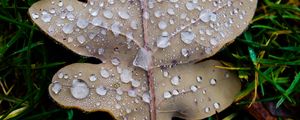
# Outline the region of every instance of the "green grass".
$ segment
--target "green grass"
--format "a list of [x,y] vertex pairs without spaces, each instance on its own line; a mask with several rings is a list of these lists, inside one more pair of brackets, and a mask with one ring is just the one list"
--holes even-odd
[[[252,102],[256,102],[263,103],[267,108],[271,103],[274,107],[273,111],[277,108],[285,113],[284,116],[278,113],[273,116],[280,118],[294,118],[299,114],[300,104],[300,30],[300,4],[299,0],[259,0],[258,8],[252,23],[246,31],[232,44],[224,49],[212,58],[222,60],[229,66],[224,69],[235,70],[242,79],[243,88],[241,92],[237,97],[236,104],[231,107],[227,110],[208,119],[216,119],[220,116],[229,116],[226,118],[241,119],[251,119],[247,109]],[[32,3],[36,2],[36,0],[0,0],[0,89],[0,118],[23,119],[71,119],[79,117],[94,118],[90,116],[97,116],[101,118],[99,114],[85,114],[78,110],[66,109],[62,109],[53,102],[48,95],[47,90],[53,74],[62,67],[70,63],[87,61],[88,59],[77,55],[57,44],[38,29],[30,20],[27,14],[27,10]],[[101,115],[108,116],[106,113]]]

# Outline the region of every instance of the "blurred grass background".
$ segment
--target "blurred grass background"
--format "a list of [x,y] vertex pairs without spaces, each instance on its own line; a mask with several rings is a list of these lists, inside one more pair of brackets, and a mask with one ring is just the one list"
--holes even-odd
[[[222,60],[227,67],[222,67],[222,69],[228,69],[236,71],[242,81],[243,88],[241,92],[237,97],[235,103],[228,109],[207,119],[241,119],[245,120],[252,119],[268,118],[277,119],[299,119],[300,109],[300,50],[300,15],[299,0],[259,0],[259,2],[254,19],[248,29],[232,44],[228,46],[212,58]],[[102,113],[83,113],[80,111],[72,109],[63,109],[53,102],[50,98],[47,90],[53,74],[62,67],[69,64],[77,62],[85,62],[94,61],[93,59],[79,56],[66,49],[62,46],[57,44],[38,29],[30,20],[26,10],[37,0],[0,0],[0,104],[0,119],[78,119],[82,118],[87,119],[113,119],[108,114]]]

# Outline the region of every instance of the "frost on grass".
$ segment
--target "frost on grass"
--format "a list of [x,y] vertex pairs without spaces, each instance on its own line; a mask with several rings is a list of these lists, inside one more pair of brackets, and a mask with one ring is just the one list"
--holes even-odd
[[236,77],[229,71],[215,69],[213,65],[221,65],[217,61],[205,61],[201,63],[194,64],[195,62],[213,55],[226,44],[232,42],[248,25],[254,13],[257,0],[90,0],[86,3],[75,0],[43,0],[36,3],[28,10],[33,21],[46,33],[60,43],[80,55],[95,57],[103,61],[103,64],[94,65],[81,63],[72,64],[61,69],[54,75],[52,83],[49,87],[49,93],[56,102],[67,107],[73,107],[88,111],[107,111],[111,113],[118,119],[170,119],[175,116],[187,119],[200,119],[213,115],[216,111],[219,112],[231,104],[235,94],[239,91],[240,85]]

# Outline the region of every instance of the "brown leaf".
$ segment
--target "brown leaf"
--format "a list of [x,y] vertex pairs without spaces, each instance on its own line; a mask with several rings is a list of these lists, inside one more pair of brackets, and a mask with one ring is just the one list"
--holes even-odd
[[[256,9],[257,0],[106,0],[88,0],[87,3],[74,0],[43,0],[36,3],[28,10],[33,21],[46,33],[60,43],[80,55],[95,57],[103,61],[103,64],[96,65],[76,63],[61,69],[53,78],[53,82],[49,87],[49,92],[52,98],[60,104],[67,107],[75,107],[87,111],[95,111],[102,110],[110,112],[117,118],[127,118],[170,119],[174,116],[190,119],[201,119],[209,116],[224,109],[232,103],[234,96],[241,88],[236,76],[227,71],[216,69],[212,66],[221,64],[213,60],[197,64],[193,63],[213,55],[225,45],[233,41],[248,25]],[[199,83],[195,80],[200,74],[204,83]],[[117,89],[122,91],[129,94],[118,94]],[[173,90],[178,90],[178,95],[173,95]],[[219,83],[211,86],[210,81]],[[161,76],[167,72],[167,77]],[[203,89],[208,93],[203,95]],[[230,80],[225,76],[230,75]]]

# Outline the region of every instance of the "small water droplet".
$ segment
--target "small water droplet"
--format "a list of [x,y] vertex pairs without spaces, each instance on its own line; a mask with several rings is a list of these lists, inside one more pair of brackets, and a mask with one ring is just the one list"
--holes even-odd
[[79,18],[76,23],[76,24],[79,28],[83,29],[87,27],[89,23],[87,19],[83,18]]
[[96,88],[96,92],[97,94],[102,96],[106,95],[107,91],[107,89],[103,86],[101,85]]
[[197,82],[200,83],[203,81],[203,80],[201,76],[197,76],[196,79]]
[[104,17],[110,19],[114,16],[113,15],[112,11],[108,10],[104,10],[103,13]]
[[195,85],[192,85],[190,88],[192,92],[196,92],[198,89],[199,88]]
[[167,23],[165,21],[161,21],[158,23],[159,29],[161,29],[162,30],[167,28]]
[[129,19],[130,17],[129,13],[127,12],[129,11],[121,10],[123,11],[119,11],[118,14],[122,19]]
[[116,104],[115,107],[116,109],[120,109],[121,107],[121,105],[120,104]]
[[42,21],[47,23],[51,21],[52,17],[52,16],[45,11],[43,11],[42,14],[41,19]]
[[163,96],[166,100],[167,99],[172,97],[172,95],[169,91],[165,91],[167,92],[164,92]]
[[127,69],[123,69],[121,74],[120,77],[121,81],[124,83],[129,83],[132,79],[132,71],[131,71]]
[[182,32],[181,33],[181,39],[184,43],[189,44],[191,44],[193,41],[195,37],[195,34],[192,32],[188,31],[184,31]]
[[131,89],[129,90],[128,91],[128,96],[132,97],[136,97],[137,95],[136,96],[136,91],[132,89]]
[[184,57],[188,57],[189,53],[189,52],[186,48],[182,48],[184,49],[181,49],[181,53]]
[[200,20],[206,23],[210,21],[214,21],[213,22],[217,20],[217,18],[216,14],[210,11],[205,9],[206,10],[202,10],[200,13],[200,14],[199,18],[202,19]]
[[104,78],[108,78],[110,75],[109,71],[106,69],[102,68],[100,71],[101,76]]
[[112,64],[116,66],[118,66],[120,64],[120,60],[118,58],[114,57],[111,61]]
[[82,35],[81,35],[77,37],[77,41],[81,44],[83,44],[86,40],[86,38]]
[[36,13],[32,13],[31,16],[33,19],[38,19],[39,17],[40,16]]
[[70,23],[69,24],[65,24],[62,29],[65,34],[69,34],[73,32],[74,25]]
[[171,80],[172,85],[176,85],[175,86],[179,85],[180,79],[180,77],[178,76],[174,76]]
[[77,99],[82,99],[86,98],[89,94],[89,89],[85,81],[78,79],[76,79],[72,81],[72,85],[70,89],[72,96]]
[[96,75],[95,74],[91,74],[89,78],[90,81],[96,81],[97,79]]
[[133,87],[139,87],[140,85],[140,81],[132,79],[131,83]]
[[57,94],[61,91],[62,87],[62,85],[58,82],[54,82],[52,85],[52,86],[51,90],[56,94]]
[[179,91],[175,89],[175,90],[172,91],[172,95],[176,95],[174,96],[179,95]]
[[204,112],[208,113],[209,111],[210,113],[210,108],[209,107],[205,107]]
[[158,38],[156,44],[157,42],[157,47],[160,48],[168,48],[166,47],[170,46],[169,38],[166,36],[162,36]]
[[216,79],[211,79],[209,83],[211,83],[209,84],[213,86],[216,85],[217,82]]
[[220,107],[220,103],[216,103],[218,102],[214,103],[213,105],[215,109],[219,109]]
[[100,19],[102,18],[96,17],[92,19],[91,24],[95,26],[99,26],[104,22]]
[[142,98],[144,102],[149,103],[150,103],[150,94],[148,92],[144,92],[146,93],[143,93]]
[[60,72],[58,75],[58,78],[61,79],[64,77],[64,73]]

